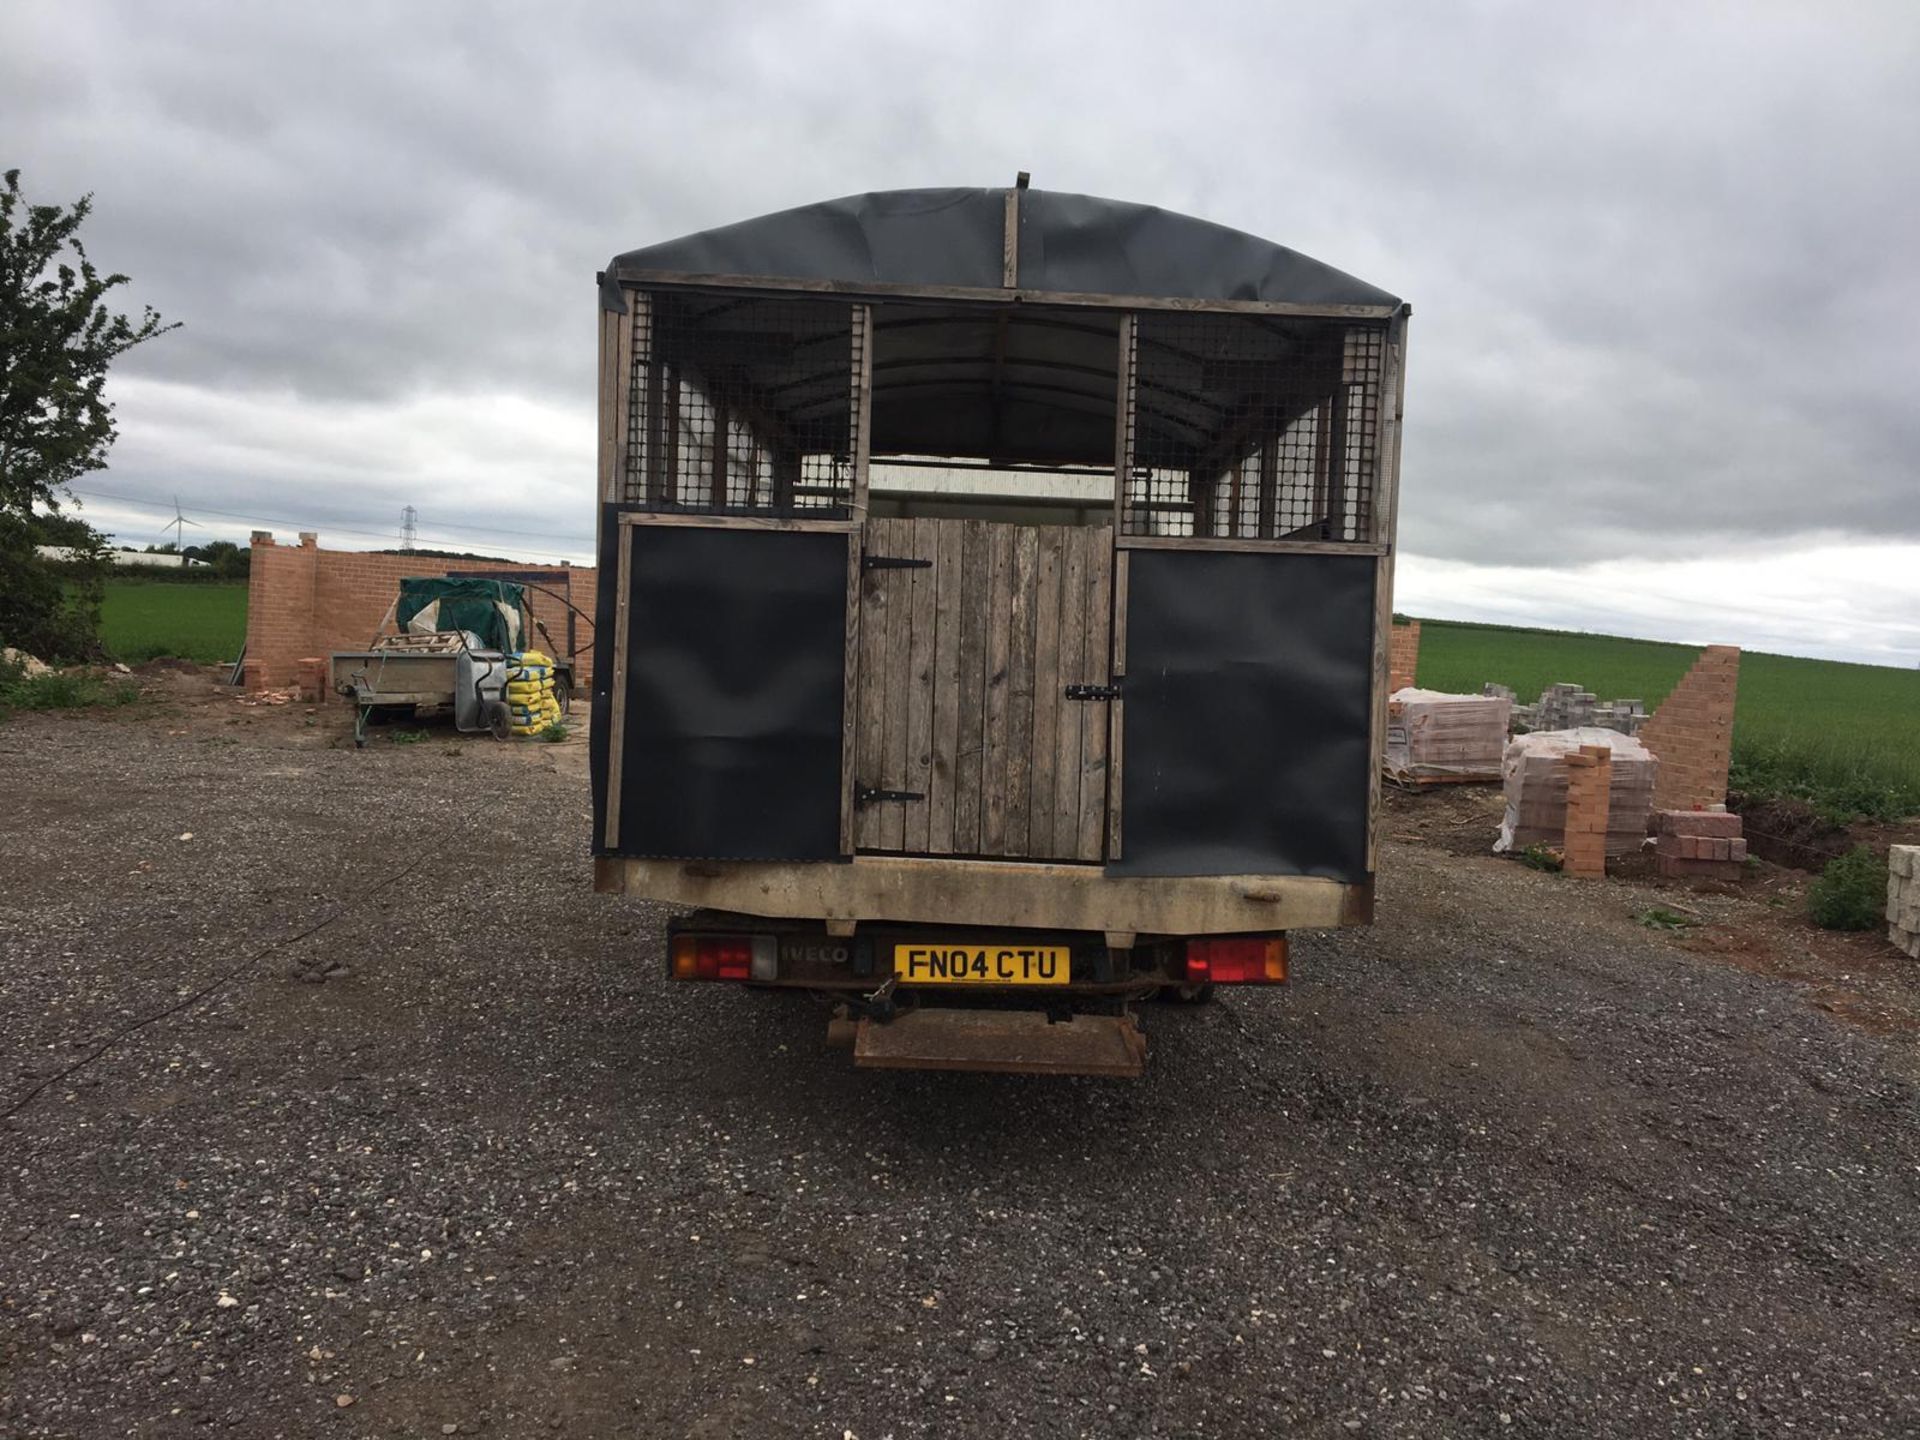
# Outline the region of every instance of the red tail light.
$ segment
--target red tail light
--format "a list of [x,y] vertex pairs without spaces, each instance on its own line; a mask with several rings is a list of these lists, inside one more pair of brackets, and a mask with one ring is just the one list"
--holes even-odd
[[672,977],[681,980],[726,980],[745,981],[753,975],[754,937],[742,935],[705,935],[683,934],[674,937],[672,944]]
[[1185,977],[1188,983],[1282,983],[1288,978],[1288,942],[1285,936],[1192,940],[1186,944]]

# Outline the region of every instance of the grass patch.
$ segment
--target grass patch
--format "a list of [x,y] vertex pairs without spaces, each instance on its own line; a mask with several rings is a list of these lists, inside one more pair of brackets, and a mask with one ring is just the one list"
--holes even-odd
[[44,711],[130,705],[139,699],[138,687],[131,682],[111,681],[84,672],[58,670],[30,677],[15,670],[0,671],[0,716],[11,710]]
[[230,662],[238,656],[245,640],[248,591],[245,581],[185,583],[113,578],[106,583],[102,609],[102,642],[110,653],[125,663],[136,664],[166,655],[208,664]]
[[1692,928],[1699,923],[1695,919],[1666,907],[1655,906],[1643,909],[1635,913],[1634,917],[1637,923],[1647,928],[1675,932]]
[[432,738],[430,731],[423,729],[396,729],[389,732],[388,738],[391,743],[398,745],[410,745],[423,743]]
[[569,732],[567,726],[559,721],[553,721],[537,732],[535,738],[550,743],[560,743],[567,739]]
[[[1920,814],[1920,748],[1911,745],[1912,716],[1920,711],[1920,671],[1747,652],[1741,656],[1731,787],[1748,794],[1806,800],[1838,824],[1862,815],[1885,820]],[[1487,680],[1510,686],[1522,702],[1532,702],[1548,684],[1573,680],[1604,699],[1640,698],[1650,711],[1667,696],[1699,655],[1695,647],[1593,634],[1423,620],[1417,681],[1426,688],[1476,694]]]

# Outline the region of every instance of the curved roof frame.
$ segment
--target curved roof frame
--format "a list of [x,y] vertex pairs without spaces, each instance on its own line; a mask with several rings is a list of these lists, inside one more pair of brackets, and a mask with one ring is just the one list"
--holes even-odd
[[920,298],[1000,304],[1022,302],[1128,309],[1177,309],[1354,319],[1386,319],[1407,309],[1398,297],[1294,250],[1200,219],[1139,204],[1017,186],[1004,189],[929,189],[876,192],[811,204],[618,254],[601,277],[603,307],[624,312],[624,285],[826,293],[854,299]]

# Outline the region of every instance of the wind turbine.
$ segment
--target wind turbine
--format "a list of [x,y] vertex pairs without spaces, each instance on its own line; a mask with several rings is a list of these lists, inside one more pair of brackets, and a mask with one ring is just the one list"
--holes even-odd
[[163,536],[167,528],[175,531],[175,553],[183,553],[184,548],[182,543],[184,527],[191,526],[201,528],[198,523],[185,518],[181,510],[179,499],[176,493],[175,500],[176,513],[175,520],[162,527]]

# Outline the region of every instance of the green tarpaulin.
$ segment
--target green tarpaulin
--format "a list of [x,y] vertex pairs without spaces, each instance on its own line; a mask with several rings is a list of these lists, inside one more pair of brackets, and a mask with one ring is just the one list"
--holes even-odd
[[478,638],[480,648],[514,653],[525,648],[522,619],[524,600],[522,587],[514,583],[474,578],[415,577],[401,580],[395,622],[404,632],[427,633],[459,630]]

